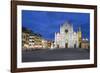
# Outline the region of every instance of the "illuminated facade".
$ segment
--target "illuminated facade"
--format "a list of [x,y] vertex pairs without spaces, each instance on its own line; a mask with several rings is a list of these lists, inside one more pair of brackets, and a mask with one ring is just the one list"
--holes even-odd
[[41,36],[33,33],[31,35],[30,33],[29,40],[29,48],[34,50],[35,49],[42,48],[42,40]]
[[33,33],[32,31],[25,28],[23,28],[22,31],[22,49],[25,50],[32,50],[40,48],[42,48],[42,39],[40,34]]
[[27,32],[23,32],[22,35],[22,48],[26,48],[24,50],[29,48],[29,33]]
[[54,45],[55,43],[55,48],[81,48],[81,43],[82,35],[80,27],[77,32],[74,32],[72,24],[71,24],[67,22],[65,23],[64,24],[60,26],[60,32],[55,33],[55,41]]

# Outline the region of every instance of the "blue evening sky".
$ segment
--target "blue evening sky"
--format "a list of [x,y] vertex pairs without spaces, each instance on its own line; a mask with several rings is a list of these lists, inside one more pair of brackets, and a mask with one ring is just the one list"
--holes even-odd
[[74,31],[77,31],[79,26],[80,28],[81,26],[82,34],[82,38],[88,38],[90,41],[90,14],[88,13],[83,13],[67,12],[56,12],[40,11],[24,10],[22,10],[22,26],[27,28],[31,30],[36,33],[41,34],[44,39],[50,40],[54,40],[54,34],[55,32],[59,32],[60,25],[61,25],[66,22],[68,21],[69,22],[72,24],[73,24]]

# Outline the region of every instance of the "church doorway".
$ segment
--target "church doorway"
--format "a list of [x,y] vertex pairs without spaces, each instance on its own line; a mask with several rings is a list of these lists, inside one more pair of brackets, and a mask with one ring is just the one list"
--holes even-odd
[[57,48],[59,48],[59,45],[57,45]]
[[81,43],[79,43],[79,48],[81,48]]
[[65,43],[65,48],[68,48],[68,43]]
[[68,30],[66,28],[65,31],[66,35],[68,32]]
[[74,44],[74,48],[76,48],[76,44]]

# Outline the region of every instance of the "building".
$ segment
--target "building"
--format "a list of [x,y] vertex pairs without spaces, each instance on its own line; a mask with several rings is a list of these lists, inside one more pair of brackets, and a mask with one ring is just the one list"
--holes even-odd
[[22,28],[22,49],[25,50],[29,48],[29,35],[30,35],[29,31],[24,28]]
[[48,40],[47,43],[47,48],[51,48],[52,42],[53,41]]
[[79,44],[78,43],[78,36],[77,32],[74,32],[73,35],[73,45],[74,43],[73,47],[75,48],[78,48]]
[[55,43],[55,48],[80,48],[81,46],[81,42],[82,36],[81,29],[80,27],[76,33],[73,29],[73,25],[67,22],[65,23],[64,24],[60,26],[60,32],[55,32],[55,41],[54,45]]
[[82,36],[81,28],[79,28],[78,31],[78,47],[81,48]]
[[43,47],[42,44],[42,40],[41,35],[33,33],[31,33],[29,37],[29,47],[31,50],[38,49]]
[[45,50],[46,49],[48,48],[47,41],[48,40],[42,39],[42,46]]
[[29,48],[34,48],[35,42],[35,35],[34,34],[30,34],[29,39]]
[[39,36],[35,36],[34,41],[34,48],[38,48],[37,49],[44,47],[42,45],[42,38]]
[[89,47],[89,42],[87,38],[85,40],[84,38],[82,39],[81,48],[85,49],[89,49],[90,45]]
[[22,30],[22,46],[23,50],[32,50],[42,48],[42,39],[40,34],[37,34],[33,32],[32,31],[27,29],[23,27]]

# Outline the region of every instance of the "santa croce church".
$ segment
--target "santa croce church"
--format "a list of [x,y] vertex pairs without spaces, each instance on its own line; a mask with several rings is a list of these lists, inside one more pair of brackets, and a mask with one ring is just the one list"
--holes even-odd
[[82,36],[81,28],[79,27],[78,26],[78,30],[75,32],[73,28],[73,25],[68,22],[64,23],[64,24],[60,26],[60,32],[55,32],[55,38],[54,45],[55,43],[55,48],[81,48],[81,44]]

